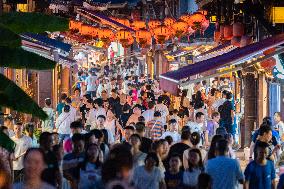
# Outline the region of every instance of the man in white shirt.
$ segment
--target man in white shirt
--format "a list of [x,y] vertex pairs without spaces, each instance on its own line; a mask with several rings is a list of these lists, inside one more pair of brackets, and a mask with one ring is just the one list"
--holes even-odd
[[96,120],[99,115],[103,115],[106,116],[106,111],[103,107],[103,103],[104,103],[102,99],[100,98],[99,98],[95,100],[94,103],[95,108],[96,112]]
[[142,115],[145,119],[145,120],[146,125],[149,121],[153,120],[154,116],[154,109],[155,105],[154,102],[150,101],[148,104],[148,110],[144,111],[142,114]]
[[181,139],[181,137],[179,133],[178,132],[178,124],[176,120],[177,119],[173,119],[169,120],[169,128],[170,126],[169,130],[164,133],[163,134],[161,137],[161,139],[165,139],[166,136],[171,136],[173,140],[174,143],[179,142]]
[[[196,132],[197,132],[201,135],[199,136],[203,136],[203,133],[206,129],[205,120],[205,115],[201,112],[197,112],[195,116],[196,120],[195,122],[188,122],[186,125],[190,127],[190,131],[191,133]],[[201,137],[203,138],[205,137]]]
[[23,163],[23,159],[24,155],[28,149],[32,147],[32,140],[31,138],[27,136],[22,134],[23,132],[23,127],[22,123],[16,123],[18,124],[14,125],[14,132],[16,134],[12,137],[11,138],[16,144],[16,148],[15,148],[13,164],[14,181],[17,182],[21,181],[23,178],[23,170],[24,166]]
[[64,139],[69,137],[71,133],[71,129],[70,126],[73,121],[74,121],[71,115],[70,108],[70,106],[69,105],[65,105],[63,109],[63,112],[61,113],[56,121],[55,128],[56,126],[55,133],[56,131],[59,135],[60,141],[63,141]]
[[218,111],[218,108],[222,105],[223,105],[225,101],[226,103],[226,97],[227,91],[223,91],[222,93],[222,97],[223,98],[219,99],[212,104],[213,109],[216,111]]

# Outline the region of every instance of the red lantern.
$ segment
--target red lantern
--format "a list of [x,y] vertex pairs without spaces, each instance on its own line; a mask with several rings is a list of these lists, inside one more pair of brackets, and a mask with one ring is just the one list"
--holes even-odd
[[188,28],[188,24],[185,22],[180,20],[180,21],[175,22],[172,26],[172,28],[176,37],[180,38],[181,36],[187,33]]
[[81,22],[73,20],[70,20],[69,23],[69,29],[77,32],[80,31],[82,24]]
[[242,36],[241,38],[240,47],[243,47],[248,45],[252,43],[253,41],[252,42],[252,37],[248,36]]
[[104,46],[107,47],[111,44],[109,43],[115,39],[115,36],[112,30],[107,28],[101,28],[103,29],[99,29],[98,32],[98,36],[100,40],[104,42]]
[[269,70],[273,68],[274,66],[275,68],[276,63],[276,59],[272,57],[270,58],[269,58],[261,62],[260,63],[261,67],[265,69],[269,69]]
[[197,12],[191,15],[189,20],[188,22],[189,26],[190,26],[195,30],[199,30],[201,28],[201,24],[205,21],[206,21],[206,17],[201,13],[199,12]]
[[151,33],[149,31],[145,30],[137,30],[135,36],[136,34],[136,40],[139,45],[144,48],[145,46],[146,48],[146,46],[151,44]]
[[126,48],[130,46],[134,41],[133,37],[132,36],[130,31],[126,30],[122,29],[124,30],[121,30],[116,33],[116,37],[119,42],[121,43],[124,48]]
[[175,22],[175,19],[170,17],[168,17],[164,19],[164,23],[167,27],[171,27]]
[[150,30],[152,30],[157,27],[161,25],[161,22],[158,20],[151,20],[148,22],[148,26]]
[[275,52],[276,48],[274,47],[272,48],[271,48],[267,50],[266,49],[263,53],[264,55],[268,55]]
[[237,22],[238,23],[234,23],[233,26],[233,36],[238,37],[240,37],[244,35],[244,27],[243,23]]
[[154,35],[154,39],[155,38],[157,43],[159,44],[163,44],[165,41],[169,39],[169,37],[171,34],[170,30],[168,29],[169,28],[163,25],[156,27],[153,31]]
[[240,47],[241,37],[236,37],[234,36],[231,40],[231,45],[238,47]]
[[224,38],[227,40],[231,40],[233,36],[233,26],[231,25],[228,25],[224,26]]
[[145,21],[135,20],[137,21],[133,21],[133,23],[131,25],[133,29],[138,30],[142,29],[146,29],[146,25]]
[[89,25],[84,24],[81,26],[80,33],[81,35],[90,36],[94,35],[93,34],[93,27]]
[[180,20],[181,20],[187,23],[188,24],[190,24],[190,15],[188,14],[184,14],[180,16]]

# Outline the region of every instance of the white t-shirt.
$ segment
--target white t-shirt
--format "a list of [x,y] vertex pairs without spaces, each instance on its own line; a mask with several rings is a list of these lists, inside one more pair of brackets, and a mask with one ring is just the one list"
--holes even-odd
[[23,160],[24,154],[28,149],[32,147],[32,139],[29,137],[24,135],[20,138],[16,138],[16,136],[13,136],[11,139],[16,143],[15,152],[14,151],[15,158],[19,158],[17,159],[19,160],[13,161],[13,170],[20,170],[24,168],[23,164]]
[[275,125],[274,128],[278,130],[279,132],[279,133],[280,139],[284,133],[284,123],[281,121]]
[[114,137],[115,135],[115,120],[110,121],[106,120],[104,124],[104,127],[109,130],[112,134]]
[[145,111],[142,113],[142,115],[145,119],[145,123],[146,123],[154,119],[154,110],[150,109]]
[[58,133],[61,134],[71,134],[71,130],[70,126],[71,124],[74,120],[74,118],[72,116],[71,112],[65,113],[67,112],[62,112],[59,116],[57,120],[56,121],[56,128],[58,128]]
[[188,121],[190,122],[187,122],[186,126],[189,126],[190,128],[191,133],[196,132],[197,132],[201,135],[206,127],[205,127],[204,123],[200,123],[194,122]]
[[98,77],[94,76],[91,75],[87,77],[85,82],[86,82],[87,87],[87,91],[96,91],[97,86],[96,83],[97,78]]
[[166,136],[171,136],[173,140],[174,143],[179,142],[181,139],[181,137],[179,133],[175,131],[174,132],[168,131],[166,131],[161,137],[161,139],[165,139]]

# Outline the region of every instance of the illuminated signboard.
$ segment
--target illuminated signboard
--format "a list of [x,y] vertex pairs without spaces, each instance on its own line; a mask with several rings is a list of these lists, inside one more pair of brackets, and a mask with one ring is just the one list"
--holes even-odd
[[271,13],[272,21],[274,24],[277,23],[284,23],[284,7],[273,7],[272,10],[272,15]]

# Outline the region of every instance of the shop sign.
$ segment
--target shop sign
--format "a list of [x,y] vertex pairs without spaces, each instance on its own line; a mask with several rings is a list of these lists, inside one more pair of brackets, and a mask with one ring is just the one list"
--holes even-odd
[[178,69],[179,68],[179,64],[177,63],[170,63],[169,66],[169,71],[173,71]]
[[271,13],[272,19],[272,21],[274,24],[279,23],[284,23],[284,7],[273,7],[272,10],[272,15]]

